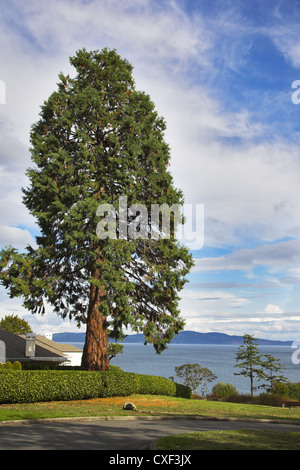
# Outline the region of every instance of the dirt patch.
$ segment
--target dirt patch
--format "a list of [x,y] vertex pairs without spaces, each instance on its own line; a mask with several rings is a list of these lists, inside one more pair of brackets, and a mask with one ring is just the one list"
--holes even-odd
[[92,399],[81,401],[76,402],[79,403],[98,405],[123,405],[125,401],[132,401],[136,406],[140,406],[151,407],[151,406],[158,407],[168,407],[176,405],[176,402],[168,400],[164,400],[162,397],[156,398],[155,396],[151,397],[147,396],[148,397],[135,397],[130,396],[126,397],[112,397]]

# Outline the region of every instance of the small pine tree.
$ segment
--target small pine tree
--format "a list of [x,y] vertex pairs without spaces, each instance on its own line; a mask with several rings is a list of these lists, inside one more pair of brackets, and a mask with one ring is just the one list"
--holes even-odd
[[267,392],[271,393],[274,391],[274,387],[275,383],[282,383],[287,381],[287,378],[281,373],[285,368],[279,359],[275,359],[271,354],[265,354],[260,357],[263,359],[263,365],[265,373],[263,378],[268,382],[261,387],[266,388]]
[[244,344],[239,347],[236,356],[236,363],[235,367],[241,368],[242,369],[240,373],[234,373],[234,375],[242,375],[250,378],[250,389],[251,397],[253,397],[253,393],[255,388],[258,388],[254,386],[254,379],[256,378],[260,380],[265,377],[263,370],[263,363],[255,338],[248,334],[243,335]]

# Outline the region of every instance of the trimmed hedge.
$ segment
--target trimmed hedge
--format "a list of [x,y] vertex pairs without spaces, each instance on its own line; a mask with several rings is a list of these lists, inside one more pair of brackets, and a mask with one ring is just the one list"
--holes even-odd
[[3,369],[18,370],[22,370],[22,366],[20,362],[18,361],[16,361],[12,363],[9,361],[8,361],[4,363],[0,363],[0,370]]
[[136,373],[128,373],[115,368],[107,372],[93,372],[73,370],[62,371],[52,370],[0,370],[0,403],[24,403],[50,401],[78,400],[94,398],[99,398],[117,396],[125,396],[133,394],[150,394],[155,395],[178,396],[185,398],[191,398],[192,394],[189,388],[171,381],[162,377],[134,374]]

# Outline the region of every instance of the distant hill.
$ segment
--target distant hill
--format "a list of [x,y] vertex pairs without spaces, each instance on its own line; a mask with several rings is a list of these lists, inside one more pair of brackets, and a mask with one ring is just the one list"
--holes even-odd
[[64,333],[54,333],[52,336],[52,340],[61,343],[66,343],[81,342],[79,343],[85,342],[85,333],[70,333],[66,332]]
[[[172,341],[172,344],[200,344],[239,345],[243,344],[243,336],[228,335],[223,333],[212,332],[210,333],[204,333],[186,330],[188,331],[183,331],[176,335]],[[53,334],[53,340],[57,342],[64,343],[85,342],[85,333],[69,333],[59,333]],[[293,341],[281,341],[262,339],[255,339],[259,345],[266,345],[291,346]],[[144,343],[144,334],[132,334],[134,335],[129,335],[125,338],[124,343]]]

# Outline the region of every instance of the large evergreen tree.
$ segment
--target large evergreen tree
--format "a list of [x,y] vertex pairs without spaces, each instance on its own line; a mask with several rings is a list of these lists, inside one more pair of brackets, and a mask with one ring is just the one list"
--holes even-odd
[[31,130],[31,151],[33,166],[27,171],[31,185],[24,191],[24,203],[37,220],[41,234],[36,238],[37,248],[27,247],[26,253],[20,253],[11,246],[1,251],[1,282],[9,290],[10,296],[23,296],[25,307],[35,313],[43,313],[45,301],[50,302],[58,315],[75,319],[79,323],[86,323],[86,337],[82,366],[88,370],[109,370],[108,337],[122,339],[125,327],[130,326],[133,331],[143,331],[146,343],[151,342],[159,354],[184,325],[179,312],[179,292],[183,287],[193,262],[188,250],[175,239],[174,226],[169,238],[153,237],[133,239],[124,235],[124,227],[118,226],[115,238],[100,239],[96,232],[100,218],[96,216],[98,205],[112,204],[120,221],[119,197],[127,198],[127,205],[142,204],[150,211],[151,204],[183,205],[183,195],[174,185],[169,171],[170,151],[164,140],[165,121],[159,117],[149,96],[135,89],[131,64],[113,51],[106,49],[89,52],[82,48],[69,60],[76,70],[75,78],[60,73],[57,89],[41,107],[40,118]]

